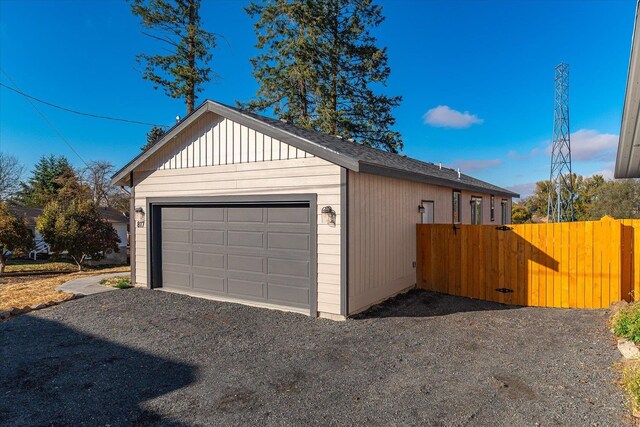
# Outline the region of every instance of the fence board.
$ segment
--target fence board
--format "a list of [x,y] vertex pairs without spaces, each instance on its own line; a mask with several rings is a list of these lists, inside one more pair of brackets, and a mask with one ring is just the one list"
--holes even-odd
[[[550,307],[595,308],[607,307],[613,302],[622,299],[631,300],[640,294],[640,220],[616,220],[605,218],[599,221],[565,223],[512,225],[511,230],[502,231],[491,225],[463,225],[423,224],[417,225],[417,282],[419,287],[445,293],[512,304]],[[499,292],[503,288],[510,292]]]

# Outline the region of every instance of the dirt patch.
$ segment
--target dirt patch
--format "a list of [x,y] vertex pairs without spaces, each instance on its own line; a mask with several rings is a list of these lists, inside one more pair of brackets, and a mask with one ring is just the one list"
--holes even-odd
[[76,278],[109,273],[125,272],[129,270],[129,266],[123,266],[105,270],[82,272],[61,275],[39,276],[0,277],[0,312],[8,311],[14,308],[19,308],[30,307],[53,302],[60,302],[73,298],[72,294],[61,292],[56,290],[57,287],[68,281]]

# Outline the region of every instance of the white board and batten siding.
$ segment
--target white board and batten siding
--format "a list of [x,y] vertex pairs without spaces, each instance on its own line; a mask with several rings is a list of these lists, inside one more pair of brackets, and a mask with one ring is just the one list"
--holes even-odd
[[[414,286],[416,282],[416,270],[414,266],[416,259],[416,224],[421,223],[421,215],[418,208],[422,201],[434,201],[434,223],[452,223],[452,188],[368,174],[349,171],[348,184],[349,241],[348,254],[349,264],[348,268],[349,314],[354,314],[393,295]],[[462,223],[470,223],[471,219],[470,206],[471,196],[479,196],[483,198],[483,224],[491,224],[500,225],[500,203],[503,197],[495,196],[495,217],[492,223],[490,216],[490,195],[476,192],[461,191],[461,215]],[[510,215],[511,200],[508,199],[508,211]]]
[[[319,312],[334,315],[340,315],[340,230],[341,226],[340,187],[340,167],[247,127],[209,112],[184,130],[136,169],[134,176],[136,207],[146,207],[146,198],[161,197],[260,195],[317,193],[317,308]],[[147,283],[147,229],[136,227],[135,242],[136,282],[142,285]],[[329,204],[337,213],[335,227],[327,225],[322,221],[321,209]]]

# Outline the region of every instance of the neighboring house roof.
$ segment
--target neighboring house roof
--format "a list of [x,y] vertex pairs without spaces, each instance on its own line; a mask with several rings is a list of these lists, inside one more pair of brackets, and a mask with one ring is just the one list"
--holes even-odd
[[121,212],[116,209],[109,207],[100,207],[98,208],[102,218],[111,223],[128,223],[129,220],[125,213]]
[[135,158],[113,176],[112,183],[122,185],[129,185],[127,175],[185,128],[207,112],[214,113],[279,139],[284,142],[309,153],[353,171],[381,175],[461,189],[512,197],[520,197],[516,193],[464,174],[459,175],[455,170],[366,146],[358,143],[304,128],[244,110],[207,100],[194,111],[171,129],[155,144]]
[[640,19],[639,13],[640,5],[640,0],[636,5],[636,11],[627,82],[619,141],[614,176],[617,178],[640,178],[640,51],[640,31],[639,33]]
[[[37,218],[43,213],[43,208],[33,207],[26,207],[15,204],[10,204],[8,207],[9,211],[16,215],[26,217],[29,228],[35,228]],[[101,217],[111,223],[128,223],[128,217],[123,213],[113,208],[103,207],[99,207],[99,210]]]
[[26,217],[28,226],[31,228],[35,228],[36,224],[36,219],[42,214],[43,210],[42,208],[32,207],[25,207],[13,204],[10,204],[8,207],[9,211],[15,215],[20,216]]

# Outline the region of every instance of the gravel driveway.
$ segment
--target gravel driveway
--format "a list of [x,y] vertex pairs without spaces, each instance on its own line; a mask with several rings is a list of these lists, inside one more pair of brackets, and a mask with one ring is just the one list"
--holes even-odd
[[607,312],[513,307],[420,291],[411,292],[344,323],[313,319],[300,315],[205,300],[165,292],[136,289],[99,294],[0,322],[0,424],[5,425],[316,425],[489,425],[494,426],[547,425],[631,425],[612,365],[620,359],[606,325]]

